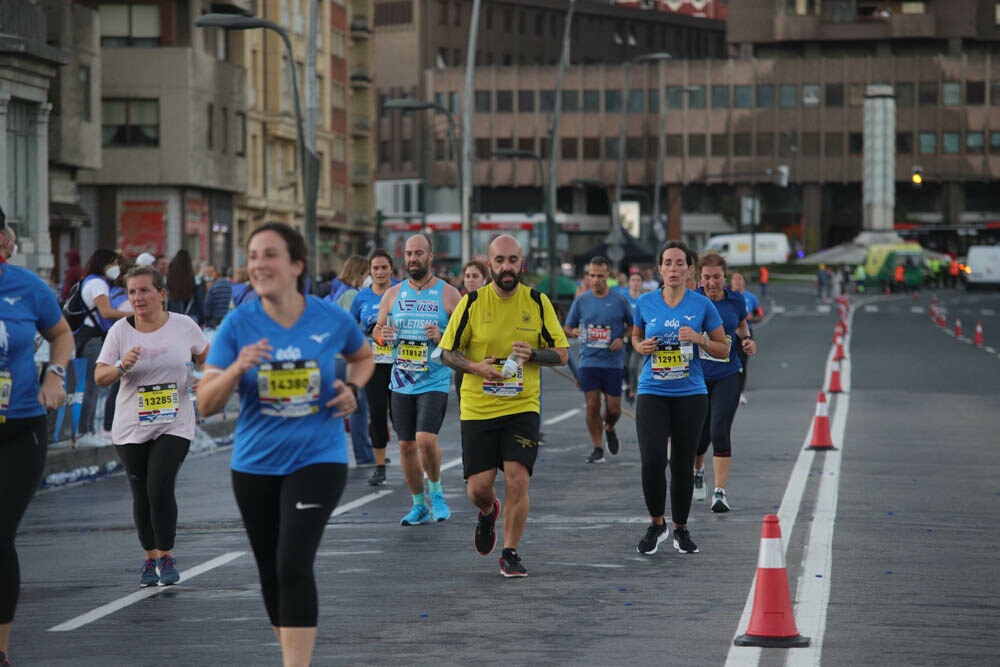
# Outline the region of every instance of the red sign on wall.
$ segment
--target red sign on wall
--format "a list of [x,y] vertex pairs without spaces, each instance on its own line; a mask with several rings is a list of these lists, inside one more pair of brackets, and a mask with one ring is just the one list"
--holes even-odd
[[121,201],[119,223],[119,246],[125,254],[133,258],[144,252],[159,255],[164,253],[167,202],[163,200]]

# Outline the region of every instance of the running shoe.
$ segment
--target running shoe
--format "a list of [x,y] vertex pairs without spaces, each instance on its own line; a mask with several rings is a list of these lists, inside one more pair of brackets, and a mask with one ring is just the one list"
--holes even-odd
[[658,545],[668,536],[666,523],[658,524],[651,522],[644,537],[640,540],[637,547],[637,551],[642,554],[651,555],[657,553]]
[[410,526],[424,524],[432,521],[430,508],[426,505],[422,504],[420,505],[414,505],[408,513],[401,520],[401,526]]
[[443,493],[431,493],[431,505],[432,507],[434,520],[439,522],[449,519],[451,515],[451,511],[444,497]]
[[369,478],[368,483],[369,486],[382,486],[387,484],[387,478],[385,468],[385,466],[376,466],[375,470]]
[[474,535],[474,544],[476,549],[479,554],[484,556],[490,554],[495,547],[496,539],[495,525],[500,512],[501,504],[499,499],[494,499],[493,510],[488,516],[479,511],[478,520]]
[[748,401],[744,393],[741,393],[740,396],[739,403],[740,405],[744,405],[748,404]]
[[705,477],[704,468],[698,470],[697,468],[694,472],[694,481],[693,498],[700,501],[706,499]]
[[159,558],[157,564],[159,571],[159,583],[164,586],[176,584],[180,581],[180,575],[176,567],[176,561],[172,555],[167,555]]
[[4,652],[0,652],[0,667],[11,667],[11,663]]
[[713,501],[711,506],[711,510],[716,513],[724,513],[730,510],[727,500],[725,490],[717,487],[714,492]]
[[499,560],[500,568],[500,573],[506,578],[524,577],[528,576],[527,571],[521,560],[516,550],[512,548],[503,548],[501,556]]
[[155,559],[150,558],[146,559],[140,571],[140,587],[156,586],[160,580],[156,568],[157,563]]
[[602,448],[595,448],[589,457],[586,459],[587,463],[604,463],[605,461],[604,453]]
[[614,456],[618,454],[620,450],[620,442],[615,431],[613,429],[605,432],[607,444],[608,453]]
[[680,527],[673,531],[674,538],[673,543],[674,548],[679,552],[684,553],[699,553],[699,549],[693,542],[690,537],[689,532],[686,527]]

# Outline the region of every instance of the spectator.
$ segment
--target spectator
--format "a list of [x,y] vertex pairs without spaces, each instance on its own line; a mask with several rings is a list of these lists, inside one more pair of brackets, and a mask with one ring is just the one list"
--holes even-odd
[[180,249],[169,265],[166,276],[166,282],[168,293],[168,311],[196,317],[201,310],[201,306],[196,287],[195,275],[190,254],[186,250]]
[[245,302],[256,298],[255,292],[249,282],[247,268],[242,266],[236,268],[233,279],[232,292],[232,307],[236,307]]
[[137,258],[135,264],[137,266],[153,266],[156,262],[156,257],[150,253],[146,252],[142,252]]
[[169,266],[169,261],[165,255],[156,255],[154,262],[155,267],[160,274],[166,278],[168,272]]
[[231,280],[231,269],[224,265],[220,269],[219,276],[212,284],[208,290],[204,302],[204,322],[207,327],[217,328],[228,311],[233,298],[233,284]]
[[60,302],[65,302],[69,296],[69,292],[76,283],[83,279],[84,274],[79,251],[74,248],[70,248],[65,254],[67,261],[67,267],[64,273],[63,282],[60,298]]

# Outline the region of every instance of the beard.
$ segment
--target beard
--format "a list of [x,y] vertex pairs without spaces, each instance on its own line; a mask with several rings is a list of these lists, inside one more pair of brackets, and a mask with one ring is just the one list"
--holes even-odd
[[427,277],[429,270],[429,265],[419,265],[415,268],[408,268],[409,277],[418,283],[422,281]]
[[523,270],[517,272],[511,271],[501,271],[499,274],[494,272],[491,267],[490,271],[494,282],[505,292],[512,292],[520,284],[523,274]]

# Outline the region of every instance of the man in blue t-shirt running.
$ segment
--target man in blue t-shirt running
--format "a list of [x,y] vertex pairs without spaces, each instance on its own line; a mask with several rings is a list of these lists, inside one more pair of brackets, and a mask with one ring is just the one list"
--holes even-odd
[[[630,335],[633,322],[632,308],[628,300],[619,293],[610,289],[608,283],[611,264],[607,258],[595,256],[587,267],[591,289],[579,295],[572,304],[566,320],[565,330],[569,336],[580,337],[579,387],[585,394],[587,411],[586,422],[593,445],[593,451],[587,459],[588,463],[604,463],[603,438],[607,438],[609,454],[617,455],[620,444],[614,428],[621,414],[621,398],[625,361],[624,338]],[[603,417],[601,413],[601,397],[603,393],[605,406]]]

